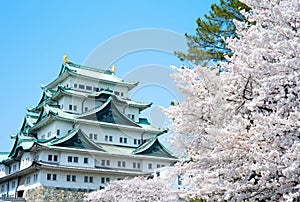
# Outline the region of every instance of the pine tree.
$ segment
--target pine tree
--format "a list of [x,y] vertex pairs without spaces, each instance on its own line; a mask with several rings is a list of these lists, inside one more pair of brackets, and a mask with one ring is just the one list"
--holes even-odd
[[188,48],[188,53],[178,52],[174,53],[182,60],[187,60],[192,62],[198,64],[204,65],[212,61],[214,62],[221,61],[226,61],[224,55],[232,55],[232,51],[228,48],[226,44],[225,39],[229,37],[237,37],[236,32],[236,28],[232,20],[244,21],[246,20],[240,11],[243,10],[249,11],[250,9],[247,5],[243,3],[238,0],[220,0],[220,5],[212,4],[210,13],[204,16],[204,19],[199,18],[196,20],[197,26],[195,35],[185,34],[187,40]]

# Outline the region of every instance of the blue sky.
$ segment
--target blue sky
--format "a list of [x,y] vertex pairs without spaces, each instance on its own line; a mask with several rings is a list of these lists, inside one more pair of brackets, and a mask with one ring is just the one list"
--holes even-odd
[[[201,17],[208,12],[212,3],[217,3],[217,0],[191,0],[183,1],[141,0],[79,1],[52,1],[0,1],[0,22],[1,32],[0,36],[1,74],[0,84],[2,88],[0,104],[2,113],[0,125],[0,151],[9,151],[12,145],[9,135],[18,132],[23,121],[26,106],[35,106],[43,93],[39,84],[47,84],[57,76],[61,66],[62,56],[66,53],[71,61],[79,64],[88,63],[90,56],[106,44],[112,49],[103,51],[101,58],[114,53],[122,47],[132,43],[133,39],[122,42],[122,36],[130,33],[132,37],[137,31],[151,29],[170,33],[170,39],[164,38],[162,42],[158,42],[156,38],[143,49],[136,51],[129,52],[111,61],[118,68],[116,73],[120,78],[142,80],[152,76],[157,78],[163,73],[156,67],[162,67],[165,71],[171,64],[179,66],[186,63],[182,62],[168,50],[159,50],[160,45],[167,43],[169,48],[176,47],[176,43],[172,42],[171,36],[182,37],[184,33],[193,33],[196,26],[195,21],[197,17]],[[164,83],[168,79],[161,77],[162,86],[156,81],[150,85],[149,80],[143,88],[138,88],[132,95],[134,99],[145,101],[154,101],[154,107],[161,105],[166,107],[170,101],[177,98],[174,92]],[[150,69],[156,72],[149,75],[141,75],[139,70]],[[109,68],[99,61],[93,61],[98,68]],[[115,46],[109,45],[118,42]],[[152,114],[157,112],[152,110]]]

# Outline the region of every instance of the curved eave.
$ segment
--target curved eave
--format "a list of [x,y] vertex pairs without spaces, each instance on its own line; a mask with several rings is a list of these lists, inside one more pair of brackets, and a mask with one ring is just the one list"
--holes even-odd
[[150,106],[154,103],[141,104],[137,103],[131,103],[133,104],[129,104],[129,106],[139,108],[140,110],[141,111],[142,111],[150,107],[152,107]]
[[143,175],[147,175],[151,173],[148,173],[143,172],[136,170],[138,171],[125,170],[110,168],[96,168],[84,167],[68,166],[60,165],[50,164],[43,162],[38,162],[41,166],[49,169],[69,171],[73,171],[91,173],[95,173],[95,172],[99,173],[118,174],[123,174],[129,176]]
[[71,75],[70,73],[70,69],[69,71],[63,71],[63,73],[61,74],[54,80],[48,84],[46,85],[41,85],[41,87],[43,90],[46,89],[52,89],[57,86],[57,85],[63,81]]
[[[35,143],[35,140],[25,140],[27,141],[23,140],[23,142],[21,139],[21,142],[17,142],[17,144],[15,144],[9,155],[10,158],[15,158],[19,151],[30,151],[30,150]],[[28,144],[27,147],[23,147],[25,146],[21,144],[23,143],[23,144],[27,143]]]
[[63,89],[64,88],[60,86],[59,85],[58,90],[53,96],[52,99],[54,99],[54,100],[64,96],[65,95],[66,95],[70,96],[75,97],[73,96],[81,98],[85,98],[86,96],[76,93],[72,93],[67,90]]
[[0,183],[6,182],[11,179],[14,179],[18,177],[25,176],[27,174],[34,172],[39,169],[40,165],[36,162],[34,160],[30,167],[28,167],[24,169],[20,170],[16,172],[0,178]]

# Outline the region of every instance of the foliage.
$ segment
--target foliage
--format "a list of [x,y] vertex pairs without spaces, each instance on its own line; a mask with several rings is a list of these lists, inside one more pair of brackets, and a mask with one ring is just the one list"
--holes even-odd
[[191,187],[187,194],[191,197],[196,197],[211,201],[285,201],[300,200],[300,103],[300,5],[299,0],[244,0],[244,2],[251,7],[251,13],[244,13],[248,21],[256,24],[251,26],[236,20],[237,35],[241,39],[233,38],[227,41],[228,47],[235,53],[230,57],[225,58],[231,63],[221,63],[222,67],[229,70],[218,75],[216,71],[201,67],[193,69],[183,68],[174,68],[178,73],[174,75],[179,87],[186,96],[186,100],[180,104],[171,106],[165,111],[173,121],[174,140],[171,142],[182,149],[180,160],[177,167],[183,182]]
[[226,44],[225,39],[229,37],[237,37],[235,32],[236,28],[232,20],[246,21],[244,17],[240,11],[243,10],[249,11],[249,7],[244,4],[238,0],[220,0],[220,5],[215,4],[211,5],[211,10],[209,14],[204,16],[204,19],[199,18],[196,20],[197,26],[195,35],[185,34],[188,42],[188,53],[179,52],[175,52],[181,59],[186,60],[192,61],[196,64],[204,64],[210,61],[225,61],[225,55],[231,55],[232,53],[231,49],[228,48]]
[[162,180],[156,179],[147,179],[143,177],[136,177],[132,179],[126,179],[112,182],[104,189],[89,193],[86,198],[87,201],[95,202],[99,201],[104,202],[118,202],[122,201],[139,202],[146,202],[150,201],[156,202],[177,201],[176,195],[171,194],[166,184]]

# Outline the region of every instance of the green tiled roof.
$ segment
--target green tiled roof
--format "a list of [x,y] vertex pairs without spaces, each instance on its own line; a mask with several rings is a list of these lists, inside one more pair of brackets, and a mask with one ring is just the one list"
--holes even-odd
[[104,150],[111,154],[124,155],[132,155],[132,151],[136,148],[128,147],[117,146],[113,145],[104,144],[102,145],[101,145]]
[[147,141],[132,152],[132,154],[140,154],[158,156],[156,155],[163,157],[168,157],[175,158],[169,150],[162,145],[158,139],[159,135],[156,135]]
[[17,154],[16,153],[16,152],[18,148],[22,148],[24,150],[29,150],[34,144],[36,140],[37,139],[33,137],[25,136],[25,135],[21,133],[22,134],[18,134],[15,140],[14,146],[13,147],[9,155],[9,157],[11,157]]
[[81,77],[85,77],[93,79],[96,79],[103,82],[121,85],[124,85],[131,89],[136,86],[139,82],[128,82],[121,79],[116,76],[112,73],[109,73],[109,71],[100,70],[93,68],[80,65],[76,64],[69,62],[71,63],[63,63],[62,66],[61,70],[58,77],[53,81],[47,85],[40,86],[43,88],[52,88],[56,85],[58,84],[70,75]]

